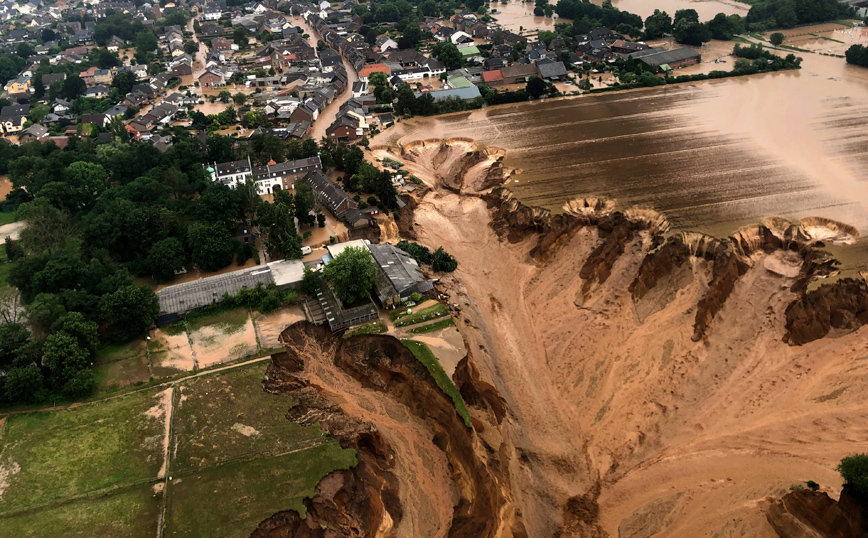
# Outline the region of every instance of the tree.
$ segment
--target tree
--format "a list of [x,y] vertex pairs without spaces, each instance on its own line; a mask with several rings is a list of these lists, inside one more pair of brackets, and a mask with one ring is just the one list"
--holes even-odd
[[13,324],[17,323],[23,318],[24,310],[20,292],[16,289],[12,287],[6,287],[0,291],[0,323],[7,324]]
[[677,23],[682,20],[698,23],[699,21],[699,16],[697,11],[693,9],[681,9],[676,11],[674,19],[673,24]]
[[868,454],[864,453],[858,453],[843,458],[836,469],[841,475],[846,485],[851,486],[855,495],[863,504],[868,502]]
[[545,93],[547,87],[545,81],[538,77],[531,77],[528,81],[526,85],[526,91],[532,98],[537,99]]
[[232,96],[232,99],[236,105],[241,106],[245,103],[248,97],[247,95],[241,92],[238,92]]
[[136,34],[135,41],[136,54],[144,54],[156,51],[158,47],[157,36],[151,31],[142,31]]
[[295,216],[298,220],[300,225],[305,225],[312,226],[316,221],[316,217],[312,213],[315,208],[315,198],[312,188],[306,183],[301,182],[296,184],[295,209]]
[[181,241],[174,237],[170,237],[159,241],[153,244],[148,253],[145,263],[146,271],[159,280],[171,280],[174,276],[174,271],[184,267],[188,259]]
[[242,49],[246,48],[249,44],[249,33],[247,29],[242,26],[238,26],[233,32],[233,42],[239,46]]
[[210,271],[215,271],[231,263],[236,250],[225,227],[218,224],[208,224],[201,222],[195,222],[188,229],[187,238],[189,247],[192,253],[192,261],[203,270]]
[[5,369],[12,365],[17,356],[17,351],[30,340],[30,334],[26,326],[22,323],[17,323],[5,322],[0,325],[0,368]]
[[218,93],[217,98],[224,102],[228,102],[232,97],[232,95],[230,91],[226,90],[222,90]]
[[187,41],[184,45],[184,52],[188,54],[195,55],[198,51],[200,47],[199,43],[195,41]]
[[442,42],[434,46],[431,51],[431,55],[445,64],[447,70],[453,70],[461,68],[463,64],[463,57],[457,46],[450,42]]
[[79,312],[68,312],[57,319],[51,327],[52,333],[64,333],[76,339],[79,347],[89,352],[90,356],[94,356],[100,344],[97,323],[87,320],[83,314]]
[[457,267],[457,261],[440,246],[433,254],[433,259],[432,266],[435,271],[442,271],[449,272],[454,271]]
[[303,277],[301,285],[302,291],[312,296],[316,294],[319,290],[319,285],[320,279],[309,267],[305,266],[303,272]]
[[769,40],[772,45],[776,47],[780,46],[784,42],[785,38],[784,34],[779,32],[775,32],[770,35]]
[[321,52],[329,48],[328,44],[320,38],[317,42],[316,48],[317,52]]
[[326,218],[324,214],[320,213],[319,212],[316,216],[318,226],[321,228],[324,228],[326,223]]
[[77,378],[79,373],[88,369],[92,358],[86,350],[80,347],[75,337],[62,332],[48,335],[45,340],[44,351],[44,361],[50,369],[52,384],[66,395],[71,397],[82,396],[88,393]]
[[410,23],[404,30],[403,34],[403,38],[410,42],[410,46],[405,48],[411,48],[416,46],[422,39],[422,33],[421,29],[418,24],[414,23]]
[[143,334],[146,329],[153,323],[159,313],[159,303],[156,295],[150,289],[132,285],[124,286],[109,294],[103,295],[100,300],[100,309],[103,319],[108,325],[111,339],[120,342],[128,341]]
[[[696,46],[700,46],[705,42],[710,41],[711,37],[711,32],[707,25],[694,21],[690,20],[686,17],[683,17],[674,24],[672,32],[673,37],[680,43]],[[679,10],[679,13],[683,11],[696,11],[692,10]]]
[[380,72],[376,72],[369,75],[368,80],[369,84],[375,87],[388,87],[388,79],[385,73]]
[[32,253],[55,252],[59,250],[76,236],[76,228],[69,216],[68,212],[60,210],[49,204],[46,199],[34,201],[24,205],[19,209],[18,218],[27,221],[27,225],[19,233],[20,240],[26,251]]
[[84,80],[77,76],[69,76],[61,83],[60,96],[68,100],[74,100],[85,93],[87,87]]
[[323,278],[330,283],[332,289],[337,297],[346,304],[352,304],[367,297],[376,280],[376,270],[370,252],[364,247],[350,247],[345,249],[326,266],[323,271]]
[[868,47],[856,44],[849,47],[845,54],[846,62],[850,64],[868,67]]
[[22,367],[16,367],[8,369],[6,373],[4,392],[5,400],[12,402],[30,403],[39,399],[43,386],[43,376],[39,367],[35,364],[30,364]]
[[736,35],[744,32],[744,26],[742,18],[737,15],[728,16],[723,13],[718,13],[712,20],[708,21],[707,25],[711,34],[714,39],[726,40],[730,40]]
[[647,39],[652,39],[661,37],[671,32],[672,28],[672,19],[666,12],[655,9],[653,14],[645,19],[645,31]]
[[112,87],[117,88],[119,93],[122,95],[126,95],[132,91],[133,86],[137,84],[138,82],[136,74],[131,71],[122,71],[116,74],[112,82]]

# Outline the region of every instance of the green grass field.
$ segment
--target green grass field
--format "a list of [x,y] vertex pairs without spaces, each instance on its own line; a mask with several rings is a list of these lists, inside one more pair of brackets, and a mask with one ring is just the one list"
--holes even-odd
[[382,321],[378,320],[371,323],[355,327],[344,332],[343,338],[349,338],[353,336],[369,334],[383,334],[388,330],[385,324]]
[[192,313],[187,316],[187,321],[188,329],[190,333],[194,332],[206,326],[213,326],[217,327],[225,334],[231,334],[243,328],[247,321],[249,314],[247,309],[237,308],[217,314],[197,316]]
[[176,393],[176,402],[173,438],[176,448],[171,469],[180,472],[198,469],[238,458],[246,459],[277,454],[324,443],[329,440],[318,427],[305,427],[289,421],[284,417],[294,403],[290,396],[269,394],[263,391],[261,384],[267,365],[263,362],[222,373],[195,378],[183,384]]
[[405,339],[401,341],[405,347],[411,350],[414,356],[427,367],[438,386],[453,400],[457,411],[464,421],[467,427],[472,427],[471,418],[462,397],[454,384],[427,345],[421,342]]
[[436,322],[425,325],[415,327],[408,330],[409,333],[416,334],[420,334],[432,332],[437,331],[441,329],[455,325],[454,321],[450,316],[450,318],[441,320]]
[[324,476],[337,469],[349,469],[357,464],[354,450],[342,449],[335,440],[326,444],[291,454],[241,463],[233,462],[192,475],[175,478],[169,487],[170,504],[167,513],[166,537],[209,538],[247,538],[260,522],[279,511],[292,509],[304,514],[303,499],[313,495],[315,487]]
[[0,212],[0,226],[6,225],[16,221],[17,215],[17,211],[11,212]]
[[109,537],[152,538],[156,536],[159,501],[149,485],[135,487],[113,495],[76,501],[58,506],[24,513],[6,518],[0,518],[0,536],[20,538],[98,538]]
[[71,410],[14,415],[9,417],[0,438],[3,448],[0,452],[0,469],[6,472],[8,485],[0,499],[0,512],[11,511],[106,488],[118,484],[124,484],[156,477],[163,460],[162,436],[165,429],[164,417],[153,408],[159,403],[154,389],[82,406]]
[[405,314],[406,309],[396,310],[391,311],[389,314],[396,327],[403,327],[416,324],[444,316],[449,316],[448,310],[442,303],[437,305],[416,311],[411,314]]

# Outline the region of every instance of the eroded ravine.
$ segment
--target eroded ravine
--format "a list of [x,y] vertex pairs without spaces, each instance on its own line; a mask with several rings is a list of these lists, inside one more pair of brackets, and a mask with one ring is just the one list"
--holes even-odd
[[[502,149],[478,150],[467,140],[421,142],[402,148],[374,148],[373,155],[397,160],[427,184],[397,219],[402,235],[434,248],[443,244],[459,260],[459,270],[442,278],[438,290],[461,308],[457,324],[470,354],[454,374],[474,418],[474,431],[461,426],[450,403],[407,357],[389,337],[363,337],[342,341],[308,325],[294,326],[284,334],[293,374],[276,358],[267,386],[299,386],[328,404],[328,416],[349,417],[367,433],[359,437],[325,421],[325,429],[361,454],[358,469],[339,474],[369,493],[370,522],[345,536],[636,537],[662,532],[667,536],[777,536],[766,515],[790,484],[812,479],[835,498],[840,491],[835,465],[846,454],[861,451],[868,431],[868,329],[868,286],[862,281],[848,280],[806,292],[810,280],[834,272],[835,264],[823,250],[824,242],[850,243],[859,232],[832,220],[807,219],[794,223],[772,218],[720,240],[700,234],[670,232],[665,217],[645,208],[619,212],[606,200],[575,200],[560,214],[524,206],[498,185],[509,175],[501,168]],[[334,496],[337,478],[329,477],[319,486],[306,526],[321,521],[315,506]],[[324,415],[301,404],[294,413],[321,419]]]

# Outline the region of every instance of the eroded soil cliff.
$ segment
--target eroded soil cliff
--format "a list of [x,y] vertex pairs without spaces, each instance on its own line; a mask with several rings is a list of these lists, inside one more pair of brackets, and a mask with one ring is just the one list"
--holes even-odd
[[[809,282],[836,270],[823,244],[852,242],[859,232],[843,224],[821,219],[769,219],[724,238],[671,231],[664,217],[646,208],[619,212],[612,201],[582,198],[565,205],[563,214],[526,206],[495,184],[508,177],[499,148],[479,149],[467,140],[435,141],[394,148],[374,148],[374,157],[398,160],[429,187],[399,215],[399,231],[430,247],[446,246],[459,262],[458,271],[443,276],[437,288],[463,313],[457,322],[470,356],[455,371],[454,379],[472,412],[474,429],[465,428],[447,400],[398,342],[385,337],[362,337],[344,342],[308,325],[291,327],[284,335],[288,352],[275,359],[267,384],[271,390],[300,391],[293,419],[318,420],[343,444],[359,449],[359,468],[323,480],[304,523],[279,513],[257,532],[304,532],[313,537],[319,525],[337,520],[338,536],[645,537],[778,537],[782,527],[840,509],[824,499],[785,497],[791,484],[814,479],[831,501],[840,495],[840,479],[834,468],[843,455],[863,450],[868,430],[868,328],[868,289],[863,281],[844,281],[807,292]],[[844,516],[821,536],[847,536]]]

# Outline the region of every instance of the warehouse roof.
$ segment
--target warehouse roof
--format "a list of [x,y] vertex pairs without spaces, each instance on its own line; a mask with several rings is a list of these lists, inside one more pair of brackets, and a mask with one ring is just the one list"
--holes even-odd
[[157,292],[160,308],[160,315],[171,314],[182,314],[209,305],[222,299],[224,294],[235,295],[243,288],[252,288],[259,284],[266,286],[274,284],[272,272],[270,268],[259,266],[204,278],[189,282],[169,286]]
[[678,49],[668,50],[660,50],[650,49],[630,54],[629,58],[637,59],[653,67],[658,67],[664,64],[668,64],[695,58],[700,58],[702,54],[686,46]]

